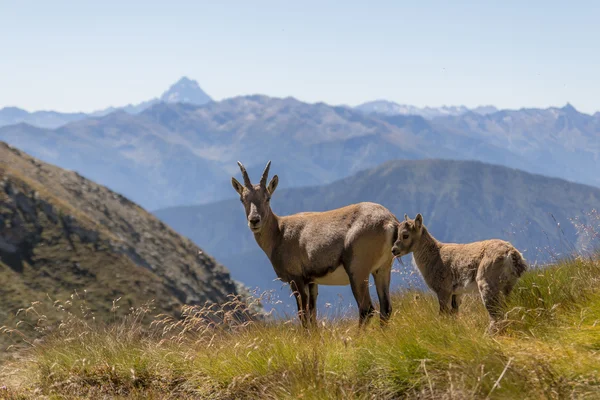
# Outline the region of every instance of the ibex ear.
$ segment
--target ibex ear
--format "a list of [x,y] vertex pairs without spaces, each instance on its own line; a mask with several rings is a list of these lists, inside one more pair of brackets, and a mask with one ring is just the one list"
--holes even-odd
[[415,218],[415,226],[417,229],[421,229],[423,225],[423,218],[421,214],[419,212]]
[[244,189],[243,185],[238,182],[233,176],[231,179],[231,180],[232,185],[238,194],[242,195]]
[[278,184],[278,176],[276,175],[274,175],[269,183],[267,187],[267,190],[270,195],[272,195],[276,188]]
[[404,217],[405,221],[409,221],[407,220],[409,219],[407,214],[405,212]]

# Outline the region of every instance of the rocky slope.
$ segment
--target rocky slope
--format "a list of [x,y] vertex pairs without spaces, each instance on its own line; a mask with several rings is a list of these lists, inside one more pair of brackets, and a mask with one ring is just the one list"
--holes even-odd
[[226,303],[229,294],[238,294],[237,283],[232,280],[227,270],[189,240],[182,237],[156,218],[124,197],[86,179],[75,173],[39,161],[0,141],[0,283],[0,327],[19,308],[47,297],[64,299],[76,291],[86,296],[87,305],[99,316],[108,316],[114,299],[119,298],[122,310],[153,300],[157,312],[177,314],[182,304],[202,304],[206,302]]

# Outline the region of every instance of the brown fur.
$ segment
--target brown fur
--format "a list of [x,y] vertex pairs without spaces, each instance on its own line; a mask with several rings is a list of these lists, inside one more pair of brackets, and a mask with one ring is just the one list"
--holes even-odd
[[374,312],[368,288],[369,274],[373,275],[380,303],[380,313],[382,324],[387,321],[391,313],[389,290],[393,257],[391,250],[399,223],[395,216],[383,206],[373,203],[360,203],[325,212],[307,212],[286,216],[277,216],[271,209],[269,201],[278,183],[278,176],[274,176],[269,185],[265,185],[269,163],[259,185],[252,185],[242,165],[240,164],[246,185],[241,184],[232,177],[232,184],[245,208],[249,226],[258,244],[269,258],[277,275],[282,281],[290,283],[296,297],[299,315],[304,326],[316,324],[316,301],[318,294],[318,284],[341,285],[350,284],[359,309],[359,325],[363,325]]
[[508,242],[496,239],[463,244],[441,243],[434,238],[423,224],[423,217],[419,213],[413,221],[405,215],[405,220],[400,225],[397,239],[392,250],[395,256],[402,256],[412,252],[417,266],[428,286],[437,294],[441,313],[457,313],[464,293],[478,291],[490,316],[490,330],[497,329],[496,324],[502,316],[501,305],[501,296],[508,296],[519,278],[527,268],[521,253]]

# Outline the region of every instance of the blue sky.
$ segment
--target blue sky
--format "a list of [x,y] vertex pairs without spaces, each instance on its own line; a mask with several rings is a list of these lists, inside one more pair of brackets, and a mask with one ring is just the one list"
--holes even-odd
[[29,110],[89,111],[113,105],[135,103],[157,96],[184,74],[197,81],[215,100],[239,95],[260,93],[278,97],[293,96],[304,101],[354,105],[379,98],[420,106],[493,104],[505,108],[561,106],[570,101],[577,109],[590,113],[600,110],[600,1],[506,1],[341,1],[142,1],[29,1],[0,0],[0,106],[19,106]]

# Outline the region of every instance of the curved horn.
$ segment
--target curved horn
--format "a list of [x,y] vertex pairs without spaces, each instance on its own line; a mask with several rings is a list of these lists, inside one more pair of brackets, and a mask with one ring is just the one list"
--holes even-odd
[[250,179],[246,170],[242,163],[238,161],[238,164],[242,173],[243,178],[245,186],[249,187],[247,188],[252,188],[252,185]]
[[271,163],[271,161],[268,161],[268,162],[261,178],[260,183],[261,186],[266,187],[267,181],[268,176]]

